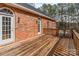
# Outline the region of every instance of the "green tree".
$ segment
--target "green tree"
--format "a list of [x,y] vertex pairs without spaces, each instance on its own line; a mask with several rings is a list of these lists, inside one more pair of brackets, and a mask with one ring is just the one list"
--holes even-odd
[[42,7],[38,8],[39,9],[43,12],[47,14],[49,14],[47,15],[51,17],[56,15],[56,5],[47,4],[43,4]]
[[[74,4],[71,4],[69,8],[68,9],[68,15],[71,16],[71,20],[74,21],[74,20],[75,8]],[[68,16],[68,18],[69,18],[69,17]],[[70,24],[69,23],[69,25],[70,25]]]

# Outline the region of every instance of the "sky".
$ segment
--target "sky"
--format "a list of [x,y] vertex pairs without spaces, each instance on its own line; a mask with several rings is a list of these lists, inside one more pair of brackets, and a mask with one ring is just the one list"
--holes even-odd
[[[35,6],[37,8],[40,7],[43,3],[57,4],[57,3],[79,3],[79,0],[35,0],[35,3],[37,3],[37,4],[35,4]],[[34,0],[33,0],[34,1]],[[38,3],[39,3],[39,4]]]
[[37,8],[43,5],[41,4],[43,3],[36,3],[35,6]]
[[[37,3],[57,3],[59,0],[36,0]],[[60,1],[62,1],[60,0]]]
[[78,3],[78,0],[36,0],[36,3],[74,3],[74,2]]
[[[43,3],[35,3],[35,7],[37,8],[41,6],[42,6]],[[58,3],[50,3],[51,5],[56,4]]]

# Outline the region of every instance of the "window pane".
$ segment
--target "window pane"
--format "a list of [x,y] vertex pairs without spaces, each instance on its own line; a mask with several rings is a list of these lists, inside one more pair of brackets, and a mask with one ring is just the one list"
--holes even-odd
[[9,26],[6,26],[6,31],[10,30],[9,29]]
[[11,26],[9,26],[9,30],[11,30]]
[[5,24],[6,26],[6,22],[2,22],[4,26]]
[[41,30],[41,20],[38,20],[38,32],[42,31]]
[[9,23],[10,26],[11,24],[11,22],[7,22]]
[[4,16],[2,20],[5,21],[5,17]]
[[8,20],[10,23],[11,19],[10,16]]
[[6,26],[3,26],[2,29],[3,31],[6,30]]
[[3,17],[2,20],[2,38],[3,40],[11,38],[11,18],[9,17]]
[[9,31],[9,34],[11,34],[11,31]]

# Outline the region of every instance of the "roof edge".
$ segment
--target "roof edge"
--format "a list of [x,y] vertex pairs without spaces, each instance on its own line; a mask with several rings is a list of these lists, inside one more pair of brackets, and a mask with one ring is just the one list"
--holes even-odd
[[50,17],[38,12],[31,9],[27,8],[15,3],[3,3],[10,6],[11,6],[24,10],[35,14],[41,16],[52,20],[52,21],[56,21],[54,20],[53,20],[54,19]]

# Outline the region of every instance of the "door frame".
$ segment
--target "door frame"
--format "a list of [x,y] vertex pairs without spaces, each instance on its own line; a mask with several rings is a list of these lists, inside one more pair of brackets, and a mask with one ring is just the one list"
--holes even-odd
[[[0,45],[3,45],[8,44],[15,41],[15,21],[14,17],[5,15],[0,14],[0,23],[1,21],[0,26],[1,24],[0,29]],[[2,17],[11,17],[11,30],[12,28],[11,33],[12,33],[11,36],[13,38],[10,39],[2,40]]]
[[[38,31],[38,34],[41,34],[42,33],[42,21],[41,18],[38,18],[38,20],[37,20],[40,23],[40,32]],[[38,30],[39,30],[39,29]]]

